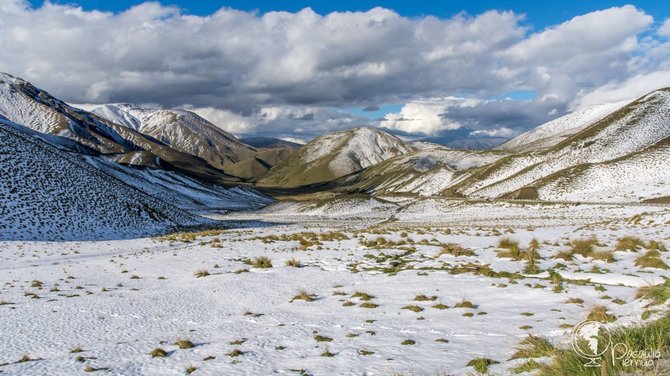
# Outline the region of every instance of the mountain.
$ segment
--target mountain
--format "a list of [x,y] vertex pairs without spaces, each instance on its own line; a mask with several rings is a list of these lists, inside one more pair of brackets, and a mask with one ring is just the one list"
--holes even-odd
[[342,191],[350,193],[365,193],[381,195],[386,194],[400,194],[424,196],[440,195],[464,176],[465,171],[490,164],[506,156],[507,152],[488,150],[477,151],[471,150],[455,150],[440,145],[424,142],[413,142],[414,150],[408,153],[387,160],[356,173],[342,177],[332,183],[335,191]]
[[670,195],[670,172],[667,167],[670,155],[670,89],[662,89],[644,96],[588,125],[554,145],[539,151],[529,151],[515,154],[473,171],[469,176],[451,188],[454,192],[471,197],[502,197],[550,200],[599,201],[637,201],[660,198]]
[[363,169],[381,162],[390,158],[410,152],[412,148],[396,137],[387,133],[371,128],[363,127],[320,136],[293,152],[286,158],[273,167],[259,180],[258,185],[291,188],[317,183],[326,182]]
[[59,147],[40,138],[32,131],[0,117],[0,170],[4,172],[0,183],[0,240],[64,240],[113,239],[151,235],[189,226],[207,223],[207,221],[155,198],[109,175],[85,162],[82,155]]
[[240,141],[248,145],[252,146],[256,148],[275,148],[279,147],[284,148],[298,148],[304,145],[293,142],[271,137],[257,136],[249,136],[245,137],[241,137]]
[[149,135],[145,135],[132,128],[112,122],[96,115],[70,106],[23,80],[4,73],[0,73],[0,115],[15,123],[20,124],[39,132],[60,136],[73,140],[83,148],[105,155],[117,162],[134,165],[159,167],[166,170],[174,170],[204,179],[219,181],[223,180],[234,181],[238,179],[214,167],[201,158],[170,147],[167,143]]
[[216,126],[193,112],[173,109],[151,109],[129,104],[109,104],[99,105],[77,104],[75,106],[97,115],[111,122],[123,125],[129,128],[156,139],[176,150],[201,158],[214,167],[220,170],[225,170],[225,166],[241,161],[256,154],[255,148],[242,142],[233,135]]
[[624,106],[625,102],[612,103],[593,105],[581,110],[576,111],[541,125],[529,131],[519,135],[497,147],[496,149],[522,152],[532,150],[541,150],[555,145],[589,125],[603,118],[612,112]]
[[453,139],[441,137],[430,137],[419,140],[421,141],[439,144],[453,149],[472,150],[486,150],[494,148],[508,141],[508,138],[500,137],[472,137],[461,139]]

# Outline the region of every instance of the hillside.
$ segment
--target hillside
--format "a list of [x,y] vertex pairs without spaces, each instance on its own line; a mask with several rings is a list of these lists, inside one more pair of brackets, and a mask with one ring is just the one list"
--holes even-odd
[[661,166],[667,166],[669,160],[670,114],[670,89],[664,89],[650,93],[584,128],[555,145],[540,152],[526,152],[504,158],[490,165],[478,169],[452,188],[456,193],[473,197],[502,197],[538,198],[543,200],[618,201],[637,201],[656,198],[669,195],[670,170]]
[[159,166],[164,169],[177,171],[211,180],[237,180],[219,169],[215,168],[202,159],[190,154],[175,149],[154,137],[145,135],[131,128],[109,121],[91,113],[72,107],[25,81],[7,74],[0,73],[0,115],[15,123],[20,124],[39,132],[60,136],[73,140],[84,147],[101,154],[107,155],[123,163],[145,166]]
[[256,149],[242,142],[233,135],[216,126],[193,112],[183,110],[163,109],[151,109],[129,104],[105,104],[103,105],[76,105],[77,107],[88,111],[114,123],[120,124],[156,139],[176,150],[201,158],[217,169],[225,170],[225,166],[241,161],[256,154]]
[[375,129],[363,127],[324,135],[317,138],[295,151],[285,159],[269,170],[265,176],[259,181],[259,185],[267,186],[296,187],[315,183],[326,182],[379,163],[390,158],[409,152],[413,149],[397,137]]
[[63,150],[39,138],[29,130],[0,118],[0,168],[3,172],[3,177],[0,181],[0,240],[57,240],[114,239],[144,236],[174,230],[180,227],[206,223],[206,221],[148,195],[116,179],[83,161],[81,155]]
[[624,106],[623,102],[612,103],[593,105],[587,108],[570,113],[541,125],[527,132],[521,134],[495,148],[499,150],[514,151],[520,152],[545,149],[555,145],[566,138],[578,132],[589,125],[603,118],[612,112]]

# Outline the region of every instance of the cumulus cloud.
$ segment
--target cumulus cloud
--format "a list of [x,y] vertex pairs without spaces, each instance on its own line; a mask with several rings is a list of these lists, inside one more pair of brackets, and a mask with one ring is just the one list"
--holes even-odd
[[[651,34],[653,18],[632,6],[616,7],[576,17],[561,24],[530,34],[521,22],[524,16],[511,12],[491,11],[475,16],[461,14],[444,20],[431,16],[408,18],[382,7],[363,12],[338,12],[320,15],[308,8],[295,13],[285,12],[254,13],[225,8],[205,17],[183,14],[179,8],[148,2],[118,13],[87,11],[72,5],[46,3],[35,9],[23,0],[4,0],[0,5],[0,70],[18,75],[68,101],[83,103],[121,102],[156,103],[166,107],[189,107],[223,128],[238,133],[257,132],[306,136],[326,131],[364,125],[379,125],[402,132],[429,134],[461,128],[491,132],[498,128],[525,129],[550,116],[559,116],[575,98],[590,98],[636,77],[642,77],[669,68],[668,21]],[[402,110],[378,122],[340,110],[353,107],[372,109],[391,103],[406,103]],[[499,94],[517,90],[534,91],[538,98],[531,101],[490,100]],[[434,100],[459,97],[471,102]]]

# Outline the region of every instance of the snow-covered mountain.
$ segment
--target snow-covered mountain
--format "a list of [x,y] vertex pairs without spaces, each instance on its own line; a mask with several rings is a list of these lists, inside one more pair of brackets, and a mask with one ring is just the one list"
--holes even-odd
[[120,124],[161,141],[174,149],[202,158],[217,169],[224,170],[227,165],[238,162],[252,156],[256,153],[256,149],[242,142],[238,138],[216,126],[193,112],[173,109],[152,109],[130,104],[107,104],[101,105],[75,104],[78,108],[88,111],[114,123]]
[[591,124],[603,118],[618,109],[624,106],[627,102],[610,103],[594,105],[588,107],[568,114],[541,125],[529,131],[519,135],[497,147],[496,149],[522,152],[532,150],[539,150],[547,148],[557,144],[569,136],[574,134]]
[[141,236],[173,230],[183,226],[202,224],[206,221],[151,196],[109,175],[85,162],[82,155],[58,147],[40,138],[30,130],[0,118],[0,166],[3,176],[0,180],[0,240],[11,240],[110,239]]
[[412,148],[396,137],[387,133],[371,128],[364,127],[332,133],[318,137],[294,152],[288,157],[269,170],[267,174],[258,182],[262,185],[289,187],[293,187],[329,181],[379,163],[390,158],[410,152]]
[[540,151],[519,153],[478,169],[452,188],[455,192],[472,197],[507,197],[538,198],[544,200],[611,201],[637,201],[670,196],[670,170],[666,167],[670,162],[670,89],[662,89],[646,95],[587,126],[553,146]]
[[374,194],[403,194],[425,196],[431,196],[441,194],[465,176],[462,172],[492,163],[508,155],[505,151],[483,150],[479,151],[471,150],[455,150],[440,145],[424,142],[413,142],[414,151],[392,158],[363,170],[358,173],[343,177],[334,182],[335,188],[350,192],[362,192]]
[[72,107],[42,90],[23,80],[4,73],[0,73],[0,115],[13,122],[40,132],[64,137],[72,140],[86,148],[108,156],[122,163],[144,166],[159,166],[168,170],[175,170],[204,178],[215,180],[235,180],[235,178],[212,166],[201,158],[173,148],[166,143],[155,138],[141,133],[134,129],[109,121],[91,113]]

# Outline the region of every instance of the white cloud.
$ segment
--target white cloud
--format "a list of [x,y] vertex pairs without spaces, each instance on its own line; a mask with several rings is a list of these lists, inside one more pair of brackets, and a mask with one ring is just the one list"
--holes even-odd
[[[255,13],[224,8],[207,17],[180,14],[180,9],[147,2],[120,13],[85,11],[74,6],[48,3],[35,9],[22,0],[3,0],[0,5],[0,70],[25,78],[65,100],[82,103],[119,102],[156,103],[165,107],[178,107],[186,103],[223,128],[235,132],[273,132],[277,134],[311,134],[362,125],[375,125],[368,119],[335,108],[379,106],[390,103],[407,103],[398,114],[389,114],[381,125],[402,131],[429,134],[465,126],[488,130],[498,127],[517,129],[539,124],[551,110],[558,117],[570,102],[589,93],[611,91],[618,83],[670,69],[669,20],[653,33],[639,34],[652,29],[652,17],[632,6],[616,7],[575,17],[557,26],[528,35],[521,16],[510,12],[491,11],[475,16],[461,14],[445,20],[430,16],[409,18],[379,7],[365,12],[343,12],[320,15],[312,11]],[[535,91],[538,99],[519,107],[516,101],[489,101],[490,97],[516,90]],[[445,98],[457,95],[477,99],[470,107],[446,107],[425,98]]]
[[670,19],[666,19],[662,25],[661,25],[657,31],[658,34],[663,36],[670,37]]
[[582,93],[572,104],[572,107],[577,110],[596,104],[622,102],[631,101],[648,93],[661,88],[670,87],[670,70],[664,70],[635,76],[623,82],[618,82],[604,85],[592,91]]

